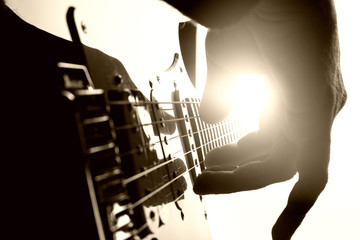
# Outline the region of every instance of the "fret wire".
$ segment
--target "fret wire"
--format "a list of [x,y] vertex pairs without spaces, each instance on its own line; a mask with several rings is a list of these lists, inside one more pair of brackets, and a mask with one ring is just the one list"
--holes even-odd
[[217,136],[216,125],[215,123],[214,128],[212,128],[212,131],[216,140],[215,141],[214,143],[216,148],[217,146],[218,148],[219,144],[218,140],[219,140]]
[[[200,104],[198,103],[197,102],[196,107],[197,116],[200,116],[200,114],[198,110],[200,108]],[[207,133],[208,132],[202,132],[202,133],[204,136],[206,140],[206,142],[208,141],[209,137]],[[200,120],[199,118],[198,120],[203,128],[206,127],[205,124],[205,122]],[[205,150],[206,148],[206,153],[210,151],[210,146],[206,145]]]
[[[205,145],[211,143],[209,142],[204,144],[203,144],[200,146],[195,148],[195,150],[196,150],[201,147]],[[229,134],[235,131],[234,129],[233,131],[232,131],[226,134]],[[211,141],[216,141],[216,139],[215,139]],[[191,152],[190,150],[188,153]],[[219,137],[220,138],[223,136]]]
[[[209,127],[205,129],[203,129],[192,133],[195,133],[193,134],[203,132],[207,130],[215,128],[217,126],[211,126],[213,127]],[[222,122],[221,124],[223,124]],[[186,135],[185,134],[185,136],[186,136]],[[211,141],[211,140],[210,139],[210,141]]]
[[[228,129],[230,129],[231,131],[232,127],[231,124],[231,120],[229,117],[229,120],[227,122]],[[231,134],[229,135],[230,141],[231,143],[233,140],[233,135]]]
[[[227,125],[226,126],[227,122],[227,120],[226,118],[224,122],[225,124],[223,126],[223,130],[226,134],[228,132]],[[225,141],[227,145],[230,141],[228,137],[226,137],[225,140]]]
[[[136,149],[129,150],[128,152],[120,154],[119,156],[121,157],[126,156],[132,154],[139,153],[140,151],[141,150],[134,148]],[[188,137],[190,135],[187,133],[183,135],[179,135],[173,136],[174,137],[168,139],[167,141],[172,141],[176,139],[184,137]],[[215,128],[217,126],[213,126],[211,127],[206,128],[208,129],[204,129],[194,132],[192,133],[194,134],[199,134],[199,133],[207,131],[207,130]],[[158,141],[148,145],[150,144],[146,144],[146,146],[144,146],[142,145],[143,148],[147,148],[149,146],[155,146],[155,145],[160,143],[160,141]],[[225,137],[228,135],[227,133],[219,137],[220,139]],[[211,143],[214,141],[212,140],[208,140],[207,143]],[[224,122],[219,123],[222,125],[223,125],[226,123]],[[201,145],[204,146],[208,144],[206,144]],[[213,139],[217,139],[219,138],[215,138]]]
[[[224,129],[224,125],[221,125],[220,127],[220,131],[223,136],[225,133]],[[223,144],[227,144],[226,138],[225,138],[223,139],[222,140]]]
[[[149,199],[162,190],[166,187],[173,183],[185,174],[186,174],[195,168],[195,164],[194,166],[188,169],[183,173],[176,177],[171,180],[158,188],[140,199],[133,204],[129,204],[130,206],[130,208],[134,209],[135,208]],[[177,158],[173,158],[173,159],[167,161],[163,163],[164,165],[168,164]],[[184,153],[184,157],[188,154],[192,152],[190,151],[186,153]],[[200,145],[198,148],[201,147]],[[144,173],[142,176],[145,175]],[[123,184],[125,185],[124,182]],[[202,160],[201,162],[203,162]],[[139,173],[138,175],[140,175]],[[129,183],[128,181],[127,183]]]
[[[160,164],[150,168],[129,178],[128,178],[123,181],[123,185],[125,185],[132,181],[133,181],[147,174],[148,174],[153,171],[160,167],[164,166],[171,162],[172,162],[177,158],[173,158],[171,159],[166,161]],[[196,150],[206,145],[212,143],[210,142],[217,140],[215,139],[211,141],[206,143],[199,146],[194,149],[195,150]],[[184,157],[192,152],[194,150],[189,150],[188,152],[183,153],[183,155]],[[180,150],[173,152],[173,155],[176,155],[184,149],[180,149]],[[229,132],[228,134],[230,134]]]
[[[229,118],[225,119],[224,124],[224,131],[227,133],[232,129],[228,128],[228,119]],[[226,142],[228,143],[232,142],[230,140],[230,136],[227,136],[226,138]]]
[[[215,146],[216,141],[232,134],[236,131],[233,130],[221,136],[214,136],[216,135],[214,130],[218,130],[218,127],[226,125],[229,121],[228,119],[224,120],[227,121],[220,124],[212,126],[208,124],[198,120],[201,116],[197,115],[196,116],[184,118],[176,119],[172,119],[164,121],[160,121],[149,123],[143,124],[122,126],[117,128],[117,130],[122,129],[137,127],[149,125],[153,125],[166,122],[171,122],[188,119],[196,119],[200,122],[202,126],[206,125],[205,129],[194,132],[197,133],[210,133],[213,139],[202,145],[196,148],[197,149],[201,148],[201,147],[210,145]],[[147,170],[123,181],[123,184],[127,185],[126,184],[142,176],[147,174],[152,171],[173,161],[172,159]],[[146,101],[142,102],[138,102],[132,106],[144,106],[140,104],[182,104],[182,102],[157,102]],[[131,104],[130,102],[120,101],[114,101],[109,104]],[[122,156],[131,154],[139,151],[130,151],[128,152],[122,155]],[[187,102],[187,103],[199,105],[199,102]],[[168,140],[173,140],[178,138],[181,136],[176,136]],[[192,152],[190,151],[184,154],[184,156]],[[159,142],[152,144],[154,145],[161,142]],[[183,149],[181,149],[176,152],[179,152]],[[192,168],[188,170],[189,172]],[[187,134],[183,136],[187,136]],[[221,145],[220,143],[217,145]]]
[[[130,124],[122,126],[119,126],[115,127],[115,130],[122,130],[134,128],[139,127],[154,125],[164,123],[173,122],[183,120],[189,120],[199,118],[200,120],[200,116],[198,115],[194,116],[185,118],[177,118],[161,121],[155,121],[150,123],[138,124]],[[216,124],[209,124],[205,123],[205,127],[206,126],[210,126],[212,125],[216,127]],[[215,127],[206,127],[205,130],[213,130],[211,129]],[[221,122],[222,124],[225,120]],[[201,121],[202,122],[204,123],[205,122]],[[211,135],[213,135],[212,133]]]
[[[214,142],[226,137],[230,135],[238,132],[238,128],[235,129],[230,131],[223,134],[209,141],[208,141],[204,144],[203,144],[196,148],[194,149],[199,149],[199,148],[209,144],[212,142]],[[209,129],[204,129],[194,132],[193,133],[193,134],[200,133],[212,128],[215,128],[219,126],[224,126],[225,124],[225,122],[221,122],[218,126],[214,126],[207,128]],[[190,135],[187,133],[185,134],[180,136],[180,135],[175,136],[169,139],[168,140],[168,141],[178,139],[176,138],[186,137]],[[226,142],[221,142],[223,143],[219,145],[222,146],[227,144]],[[187,154],[186,152],[185,155]],[[232,140],[231,142],[233,142]],[[190,150],[189,152],[191,152]]]
[[214,141],[215,147],[218,147],[218,139],[216,135],[217,135],[216,131],[216,127],[215,127],[211,129],[212,133],[213,133],[214,137],[216,140]]
[[[199,127],[199,130],[203,130],[201,129],[202,127],[202,120],[201,122],[200,118],[196,118],[195,121],[198,129]],[[199,136],[199,140],[201,139],[202,142],[206,142],[205,137],[205,133],[203,132],[199,132],[201,133],[197,133],[200,137]],[[199,104],[194,104],[193,109],[194,113],[195,111],[195,116],[199,116],[199,114],[198,110]],[[202,148],[202,153],[203,157],[207,154],[208,150],[207,152],[207,147],[203,147],[205,148]]]
[[213,145],[215,149],[216,148],[218,147],[217,142],[217,138],[215,133],[215,129],[214,128],[210,128],[210,130],[215,141],[213,141]]
[[[219,124],[217,123],[215,128],[214,129],[214,130],[218,136],[222,136],[221,135],[219,131],[219,127],[218,129]],[[221,138],[219,138],[218,141],[217,140],[219,146],[221,146],[222,145]]]
[[[151,123],[140,124],[134,125],[125,125],[114,129],[119,130],[129,128],[139,127],[143,126],[152,125],[189,119],[195,119],[207,127],[204,129],[199,130],[193,133],[200,133],[204,134],[210,131],[211,135],[213,136],[212,140],[195,148],[196,150],[205,146],[211,145],[215,146],[214,142],[219,141],[219,145],[223,145],[224,145],[224,141],[220,144],[220,140],[224,138],[233,134],[238,134],[239,126],[237,123],[234,127],[229,121],[229,118],[219,124],[212,126],[200,120],[200,116],[198,115],[192,116],[194,117],[172,119],[163,121],[159,121]],[[189,172],[195,168],[195,164],[194,166],[188,169],[183,173],[161,186],[152,192],[143,197],[133,204],[129,204],[131,208],[135,208],[149,199],[162,190],[166,187],[173,183],[185,174]],[[166,161],[124,180],[123,180],[122,184],[125,185],[153,171],[174,161],[175,157],[171,159]],[[216,136],[215,131],[216,129],[217,135],[219,135],[218,128],[222,126],[228,126],[225,124],[230,124],[233,130],[231,130],[222,136]],[[143,103],[150,104],[182,104],[182,102],[145,102]],[[124,156],[139,152],[134,149],[126,153],[119,155]],[[168,139],[168,141],[177,139],[181,136],[178,135]],[[113,101],[117,103],[122,102],[121,104],[132,104],[129,102],[125,103],[125,101]],[[183,154],[184,157],[192,152],[194,150],[191,150]],[[143,102],[137,102],[139,103],[133,104],[133,106],[144,106],[140,104]],[[192,104],[198,104],[198,102],[189,102]],[[153,145],[160,143],[160,141],[152,144]],[[175,199],[176,200],[181,199],[181,196]],[[201,163],[206,160],[202,160],[198,162]],[[177,153],[183,150],[181,149],[175,153]],[[187,136],[189,135],[187,134],[180,137]],[[168,110],[173,110],[172,108]]]
[[[196,167],[195,166],[195,165],[193,166],[183,173],[182,173],[178,176],[174,178],[168,182],[158,188],[150,193],[143,197],[133,204],[130,204],[132,209],[133,208],[134,208],[145,202],[145,201],[149,199],[162,190],[166,187],[168,186],[177,180],[185,174],[189,172]],[[184,153],[184,157],[187,154],[191,153],[191,151]],[[165,163],[167,163],[171,162],[171,160],[170,160]]]
[[216,129],[216,130],[220,137],[219,142],[220,146],[224,145],[223,136],[223,132],[222,134],[221,127],[222,125],[221,124],[217,124]]
[[[214,139],[213,132],[211,131],[212,129],[208,127],[210,125],[208,124],[205,125],[209,128],[207,128],[207,132],[209,133],[210,139]],[[211,150],[215,148],[215,142],[213,141],[209,141],[211,142],[210,147],[211,145]]]
[[[138,124],[131,124],[120,126],[115,127],[115,130],[121,130],[133,128],[147,126],[158,124],[174,122],[184,120],[189,120],[198,118],[201,119],[200,115],[196,115],[194,116],[181,118],[177,118],[160,121],[156,121],[148,123]],[[208,126],[211,125],[204,122],[204,121],[199,121],[202,122],[206,125],[204,126]],[[223,122],[227,120],[230,120],[228,119],[232,117],[230,115],[229,118],[228,118],[221,122]],[[210,132],[213,133],[209,135],[215,135],[215,133],[214,132]],[[229,123],[233,129],[234,126]],[[209,129],[209,127],[206,127],[206,129]],[[217,125],[215,124],[210,124],[213,125]],[[232,122],[231,120],[230,122]]]
[[220,136],[221,136],[219,140],[219,142],[220,146],[224,145],[223,136],[222,138],[223,135],[221,131],[221,127],[220,124],[217,124],[217,128],[216,129],[219,135]]
[[[211,137],[209,131],[207,131],[208,126],[206,122],[202,121],[201,122],[202,124],[204,129],[204,133],[206,137],[207,141],[208,142],[212,141],[211,140]],[[211,145],[206,145],[207,149],[208,147],[208,153],[211,149]]]
[[[224,134],[226,134],[227,133],[226,124],[223,124],[222,127]],[[224,138],[225,144],[229,144],[230,140],[229,142],[228,137],[226,137]]]
[[[205,145],[209,144],[214,141],[216,141],[216,139],[213,140],[207,143],[203,144],[199,146],[194,149],[195,150],[196,150],[204,146]],[[192,152],[193,150],[189,150],[189,151],[184,153],[183,155],[184,157]],[[177,152],[177,153],[182,150],[182,149]],[[234,129],[232,132],[235,131]],[[229,132],[228,134],[230,134]]]

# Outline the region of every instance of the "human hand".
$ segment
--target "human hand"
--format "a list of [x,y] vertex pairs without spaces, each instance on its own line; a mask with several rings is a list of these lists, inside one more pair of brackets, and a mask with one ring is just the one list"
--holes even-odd
[[231,88],[235,74],[244,73],[259,73],[265,75],[267,83],[272,89],[275,100],[268,109],[264,109],[259,119],[260,131],[251,133],[239,140],[238,144],[228,145],[211,151],[205,158],[206,170],[195,180],[194,191],[199,194],[219,194],[258,189],[271,184],[288,180],[298,173],[300,178],[290,193],[287,205],[275,224],[272,231],[273,239],[290,239],[326,185],[328,177],[328,167],[330,154],[331,129],[334,118],[346,102],[346,94],[342,80],[339,63],[339,50],[336,26],[336,15],[331,0],[307,1],[294,1],[273,0],[261,2],[249,10],[248,14],[241,17],[238,22],[224,29],[210,30],[206,41],[208,75],[199,113],[204,120],[211,123],[224,119],[231,109],[231,96],[219,96],[216,92],[227,92]]

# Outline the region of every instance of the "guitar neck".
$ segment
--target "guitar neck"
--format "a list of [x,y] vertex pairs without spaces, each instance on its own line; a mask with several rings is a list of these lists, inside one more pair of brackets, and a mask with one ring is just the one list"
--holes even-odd
[[175,115],[180,119],[178,123],[184,150],[187,154],[186,158],[188,167],[190,169],[190,175],[193,183],[199,173],[205,169],[205,165],[204,163],[206,154],[215,148],[228,144],[233,143],[241,137],[243,132],[237,121],[233,121],[233,116],[230,116],[223,121],[215,124],[209,124],[203,121],[199,115],[200,99],[196,98],[185,98],[184,100],[180,100],[180,95],[179,91],[175,91],[173,95],[176,102],[175,109]]

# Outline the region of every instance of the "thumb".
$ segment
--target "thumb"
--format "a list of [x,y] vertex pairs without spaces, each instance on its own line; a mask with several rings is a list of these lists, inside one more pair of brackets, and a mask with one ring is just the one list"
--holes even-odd
[[218,194],[234,192],[232,188],[232,183],[233,185],[235,176],[234,171],[226,171],[228,170],[221,171],[217,170],[219,169],[214,169],[214,171],[210,170],[205,170],[196,178],[193,190],[196,194],[202,195],[211,194]]

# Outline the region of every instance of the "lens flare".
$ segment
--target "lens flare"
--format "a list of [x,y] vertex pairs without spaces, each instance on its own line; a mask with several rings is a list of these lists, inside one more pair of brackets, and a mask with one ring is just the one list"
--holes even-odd
[[258,128],[258,120],[260,112],[264,105],[266,98],[266,93],[264,83],[264,76],[255,74],[241,74],[243,75],[238,75],[234,86],[232,89],[233,103],[233,112],[234,116],[252,131],[257,130]]

